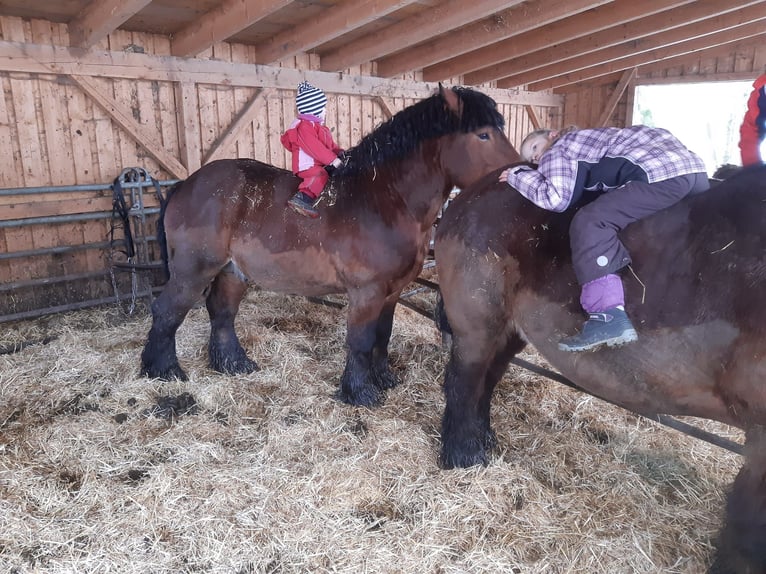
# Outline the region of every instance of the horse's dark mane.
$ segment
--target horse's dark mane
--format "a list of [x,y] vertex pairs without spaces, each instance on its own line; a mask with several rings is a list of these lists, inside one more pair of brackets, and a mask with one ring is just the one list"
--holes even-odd
[[466,132],[490,125],[503,129],[505,119],[497,109],[496,102],[486,94],[463,87],[453,87],[452,91],[457,95],[461,102],[461,112],[460,117],[450,111],[443,97],[438,92],[432,96],[402,110],[363,138],[357,145],[346,152],[346,159],[343,166],[336,171],[337,175],[350,175],[374,168],[392,160],[404,157],[416,149],[419,144],[426,140],[440,137],[460,131]]

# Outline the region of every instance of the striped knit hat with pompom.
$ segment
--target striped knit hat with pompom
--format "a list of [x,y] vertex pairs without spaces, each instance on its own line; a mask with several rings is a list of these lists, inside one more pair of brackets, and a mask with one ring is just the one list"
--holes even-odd
[[320,89],[305,81],[300,83],[297,89],[296,102],[296,106],[300,114],[308,114],[316,116],[320,116],[325,108],[327,100],[325,93]]

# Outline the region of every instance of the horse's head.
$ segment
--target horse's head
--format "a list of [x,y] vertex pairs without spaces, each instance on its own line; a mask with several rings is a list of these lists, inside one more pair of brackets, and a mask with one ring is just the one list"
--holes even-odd
[[521,159],[503,131],[504,119],[498,110],[495,101],[483,93],[464,88],[445,89],[440,83],[439,96],[443,100],[445,109],[454,117],[459,129],[443,140],[441,158],[445,171],[449,176],[454,186],[462,189],[470,185],[488,173]]

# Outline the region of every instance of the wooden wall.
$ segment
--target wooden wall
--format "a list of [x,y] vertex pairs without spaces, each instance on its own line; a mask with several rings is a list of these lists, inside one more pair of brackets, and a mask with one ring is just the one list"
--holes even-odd
[[634,89],[636,85],[723,81],[752,81],[766,70],[766,47],[756,40],[731,43],[720,48],[705,50],[682,56],[666,59],[659,63],[637,67],[627,87],[616,102],[611,113],[603,120],[604,110],[608,108],[615,89],[625,77],[624,72],[616,72],[609,76],[602,76],[597,83],[584,83],[561,88],[555,91],[565,96],[562,124],[567,125],[573,124],[582,127],[596,127],[600,125],[626,126],[632,124],[633,100]]
[[[267,69],[256,66],[252,47],[221,42],[193,60],[172,59],[167,37],[118,30],[92,50],[75,58],[61,48],[69,45],[66,26],[46,21],[0,17],[0,40],[26,44],[18,53],[0,58],[0,83],[4,95],[0,100],[0,199],[0,321],[34,315],[38,309],[104,299],[114,295],[110,257],[125,258],[104,246],[112,231],[112,194],[108,186],[125,168],[141,168],[160,182],[180,180],[210,160],[225,157],[249,157],[287,168],[289,159],[278,138],[295,116],[293,80],[280,83],[278,70],[309,71],[319,68],[313,56],[303,55],[282,62],[279,68]],[[418,100],[426,85],[411,75],[384,87],[373,81],[369,67],[355,67],[338,80],[338,92],[328,91],[327,121],[341,147],[350,147],[392,114]],[[517,144],[534,126],[530,111],[543,123],[557,122],[561,97],[518,96],[515,101],[496,90],[510,140]],[[119,291],[134,287],[124,274],[118,277]],[[153,193],[143,196],[150,211],[158,205]],[[50,189],[59,186],[86,186],[101,185],[101,189]],[[108,214],[100,218],[80,218],[96,213]]]

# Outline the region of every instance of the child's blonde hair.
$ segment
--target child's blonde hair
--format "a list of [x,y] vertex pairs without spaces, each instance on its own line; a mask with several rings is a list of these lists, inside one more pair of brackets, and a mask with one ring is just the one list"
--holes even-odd
[[[519,149],[524,151],[525,144],[534,138],[542,136],[547,139],[549,139],[551,133],[557,132],[555,138],[551,139],[550,145],[552,145],[563,136],[579,129],[579,127],[575,125],[570,125],[559,130],[544,128],[537,129],[529,133],[523,140]],[[529,161],[529,158],[523,157],[524,161]]]

